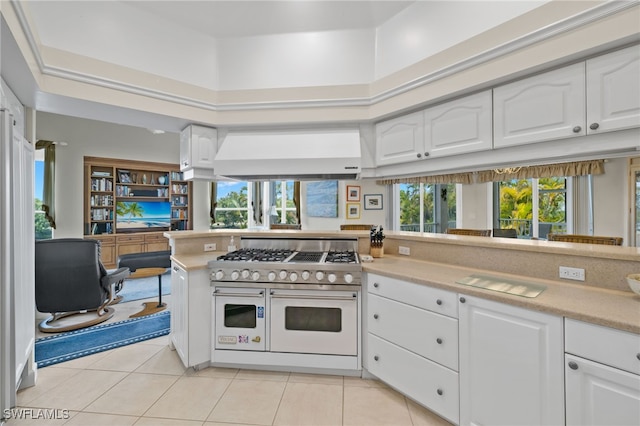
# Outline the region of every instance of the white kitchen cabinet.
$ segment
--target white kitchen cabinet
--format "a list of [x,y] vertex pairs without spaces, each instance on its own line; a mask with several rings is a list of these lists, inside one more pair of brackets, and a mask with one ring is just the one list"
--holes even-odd
[[486,91],[442,104],[425,110],[424,115],[425,151],[433,158],[450,155],[481,151],[491,149],[493,145],[492,114],[492,91]]
[[376,162],[377,166],[396,164],[423,159],[425,154],[424,137],[424,116],[422,111],[421,111],[376,124]]
[[182,130],[180,137],[180,166],[186,180],[201,179],[212,179],[215,177],[213,165],[213,161],[217,151],[217,129],[195,125],[191,125]]
[[569,319],[565,319],[565,347],[566,421],[567,425],[640,425],[640,335]]
[[494,112],[494,149],[537,142],[585,135],[585,110],[586,106],[585,87],[585,63],[583,62],[494,88],[493,92]]
[[559,425],[564,423],[564,386],[563,319],[559,317],[474,297],[461,295],[459,299],[460,401],[460,424],[468,425]]
[[211,292],[207,269],[200,269],[188,272],[177,264],[172,261],[172,274],[171,327],[170,338],[171,344],[177,352],[185,367],[197,367],[210,361],[211,311],[210,299]]
[[640,46],[636,45],[625,49],[591,59],[586,61],[587,91],[587,134],[593,134],[636,127],[640,127]]
[[367,299],[365,316],[367,347],[364,363],[369,372],[407,396],[454,423],[458,423],[459,417],[458,355],[458,326],[455,294],[426,286],[373,274],[367,274]]

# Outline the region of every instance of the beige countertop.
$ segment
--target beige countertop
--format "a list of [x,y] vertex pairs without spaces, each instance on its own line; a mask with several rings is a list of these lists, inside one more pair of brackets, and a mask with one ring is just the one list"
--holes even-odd
[[[557,281],[534,279],[527,277],[494,272],[406,258],[402,256],[386,255],[382,258],[377,258],[372,262],[362,264],[363,271],[387,276],[439,288],[472,296],[476,296],[525,308],[562,316],[640,334],[640,296],[628,291],[620,291],[596,288]],[[490,275],[499,278],[525,281],[546,286],[546,290],[535,298],[517,296],[455,283],[456,281],[472,274]],[[187,271],[207,268],[207,262],[227,252],[217,251],[204,253],[172,256],[172,260]]]

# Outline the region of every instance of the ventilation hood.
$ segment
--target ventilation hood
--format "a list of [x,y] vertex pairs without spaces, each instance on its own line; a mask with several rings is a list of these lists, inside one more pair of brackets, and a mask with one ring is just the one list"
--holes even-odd
[[257,132],[229,132],[219,148],[213,162],[213,167],[216,175],[233,179],[250,181],[261,180],[317,180],[332,179],[349,180],[358,179],[361,169],[361,155],[359,130],[353,129],[325,130],[266,131]]

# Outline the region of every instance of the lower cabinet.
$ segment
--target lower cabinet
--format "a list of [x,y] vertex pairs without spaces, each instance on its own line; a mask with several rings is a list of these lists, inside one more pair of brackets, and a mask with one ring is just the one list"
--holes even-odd
[[460,424],[468,425],[564,425],[564,383],[563,318],[470,296],[459,295],[460,403]]
[[197,269],[193,271],[187,271],[172,261],[171,278],[172,292],[171,323],[170,342],[178,354],[185,367],[197,367],[210,361],[211,309],[210,301],[211,291],[207,269]]
[[593,425],[640,425],[640,336],[614,329],[567,319],[565,323],[565,348],[566,424],[586,426]]
[[367,328],[365,367],[373,375],[427,408],[454,423],[459,422],[458,351],[458,324],[455,294],[421,285],[368,273],[367,280],[367,304],[365,321]]

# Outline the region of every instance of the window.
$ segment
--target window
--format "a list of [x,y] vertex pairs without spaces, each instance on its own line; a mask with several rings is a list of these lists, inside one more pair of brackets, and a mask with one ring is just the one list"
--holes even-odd
[[516,179],[494,183],[494,228],[507,229],[516,229],[519,238],[546,238],[548,233],[567,233],[571,223],[571,216],[569,212],[571,204],[571,178],[559,177],[548,178]]
[[233,228],[247,228],[249,225],[249,205],[248,200],[251,199],[251,186],[246,182],[222,182],[217,182],[217,206],[215,212],[215,219],[216,227]]
[[456,184],[421,184],[399,184],[395,186],[398,194],[399,216],[399,231],[442,233],[449,227],[455,227],[456,219]]
[[296,215],[296,207],[294,201],[294,181],[279,181],[270,183],[271,204],[270,215],[270,224],[294,224],[298,223]]
[[48,221],[42,208],[44,174],[44,150],[36,150],[36,156],[34,166],[35,173],[34,186],[35,218],[34,216],[35,234],[35,239],[37,240],[52,239],[52,229]]

